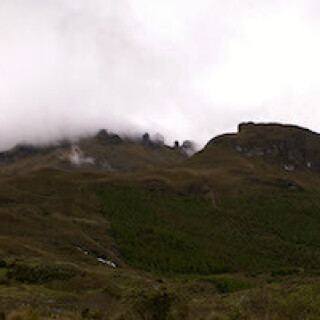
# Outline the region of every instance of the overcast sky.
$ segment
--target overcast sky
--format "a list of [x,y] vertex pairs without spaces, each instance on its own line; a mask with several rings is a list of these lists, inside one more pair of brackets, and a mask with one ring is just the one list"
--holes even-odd
[[239,121],[275,121],[298,124],[320,132],[320,2],[315,0],[86,0],[0,0],[0,150],[22,141],[41,142],[65,136],[82,134],[102,128],[123,132],[146,131],[164,133],[169,144],[175,139],[193,139],[202,144],[215,135],[228,131],[235,131]]

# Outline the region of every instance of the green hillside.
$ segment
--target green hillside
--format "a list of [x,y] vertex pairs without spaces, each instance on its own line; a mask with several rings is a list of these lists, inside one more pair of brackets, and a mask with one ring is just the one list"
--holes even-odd
[[[110,135],[84,140],[78,145],[86,158],[95,155],[97,165],[70,166],[54,157],[63,151],[53,148],[23,153],[14,150],[1,156],[6,159],[0,181],[0,319],[47,319],[51,318],[74,319],[172,319],[259,320],[320,319],[320,252],[320,193],[318,163],[320,144],[318,135],[302,128],[272,124],[242,124],[238,133],[218,137],[209,142],[205,148],[188,159],[177,150],[162,146],[153,146],[121,141]],[[119,163],[118,170],[110,170],[99,165],[107,158]],[[52,155],[54,163],[47,161]]]
[[320,195],[311,190],[300,193],[293,191],[285,191],[265,196],[246,196],[230,198],[218,208],[214,208],[209,200],[200,196],[180,196],[176,194],[164,194],[142,191],[132,188],[115,186],[106,188],[99,193],[104,203],[104,214],[111,224],[111,229],[125,260],[134,267],[166,274],[213,274],[237,272],[265,272],[280,268],[297,268],[307,270],[319,269],[320,259],[318,248],[320,244],[320,214]]

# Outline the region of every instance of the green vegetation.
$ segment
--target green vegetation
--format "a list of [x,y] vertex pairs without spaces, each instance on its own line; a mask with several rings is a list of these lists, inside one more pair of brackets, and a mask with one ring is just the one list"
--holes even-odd
[[99,195],[103,202],[103,212],[111,223],[113,234],[119,246],[120,251],[126,261],[135,268],[166,273],[190,273],[207,274],[239,271],[246,272],[273,272],[273,275],[289,275],[299,272],[299,268],[307,270],[318,269],[320,264],[320,257],[317,249],[320,243],[320,212],[320,197],[310,192],[298,193],[290,190],[262,196],[256,195],[234,198],[225,201],[219,209],[214,210],[211,203],[202,196],[184,196],[173,194],[150,192],[126,186],[111,186],[100,191]]
[[288,276],[297,274],[301,272],[302,271],[298,268],[288,267],[287,268],[283,268],[275,269],[271,271],[271,275],[274,277],[283,276]]
[[148,315],[148,319],[153,320],[174,320],[171,313],[173,305],[175,304],[177,297],[172,292],[168,292],[164,287],[160,291],[156,292],[146,293],[148,292],[141,292],[133,308],[136,311],[142,315]]
[[8,270],[7,275],[8,280],[15,280],[22,283],[33,284],[41,284],[56,280],[67,280],[72,278],[77,275],[77,271],[73,268],[61,265],[40,265],[32,266],[24,264],[19,264]]
[[234,299],[227,302],[225,306],[225,316],[218,318],[220,320],[251,320],[255,319],[260,320],[264,319],[281,320],[316,320],[320,319],[320,289],[319,285],[309,285],[283,287],[265,288],[257,290],[241,295]]
[[209,277],[202,279],[205,281],[214,285],[220,294],[221,293],[232,293],[234,292],[246,290],[256,286],[254,282],[247,280],[231,277],[225,277],[218,276],[220,277],[215,276],[217,277]]
[[[81,239],[83,231],[101,245],[116,245],[120,255],[110,252],[107,257],[118,257],[120,268],[115,270],[97,265],[95,257],[78,252],[73,245],[67,248],[65,258],[66,264],[45,264],[46,259],[14,259],[15,251],[3,255],[5,263],[0,271],[0,302],[9,297],[28,303],[32,297],[42,297],[42,303],[48,305],[45,310],[35,308],[36,312],[22,311],[16,314],[23,320],[35,315],[40,319],[50,318],[50,311],[57,307],[46,302],[51,299],[74,306],[85,296],[85,300],[72,314],[62,313],[60,319],[81,319],[87,306],[90,310],[85,316],[90,319],[101,315],[101,319],[119,319],[107,316],[116,314],[122,319],[181,319],[266,320],[293,320],[297,314],[300,319],[318,319],[320,288],[309,284],[319,280],[319,258],[318,249],[320,238],[318,234],[320,219],[320,198],[316,192],[306,191],[301,193],[289,190],[279,192],[222,198],[218,209],[212,206],[211,200],[202,195],[182,195],[174,191],[147,191],[138,187],[112,183],[98,191],[104,217],[97,213],[87,220],[87,215],[92,209],[80,203],[76,208],[85,208],[83,218],[71,220],[69,225],[63,219],[59,229],[54,229],[51,239],[56,239],[56,231],[64,237],[64,241],[72,244],[75,238]],[[125,267],[125,263],[134,268],[151,271],[147,273]],[[89,250],[90,241],[79,243]],[[52,214],[44,219],[56,219],[58,215]],[[99,307],[91,308],[96,302],[103,301]],[[121,306],[121,310],[112,309],[111,305]],[[86,203],[87,197],[76,197]],[[94,250],[100,254],[99,247],[95,245]],[[74,271],[69,265],[79,265]],[[63,209],[68,208],[68,203],[64,202]],[[33,231],[33,240],[38,235]],[[87,277],[81,277],[82,272],[86,273]],[[53,205],[50,212],[56,212]],[[81,234],[75,231],[81,227]],[[44,235],[39,232],[39,240]],[[115,242],[105,241],[113,238]],[[111,234],[107,231],[110,224]],[[228,272],[233,274],[217,275]],[[169,290],[162,290],[165,285]],[[11,317],[9,310],[7,320]],[[100,222],[91,225],[95,220]]]
[[[103,163],[107,160],[115,172],[110,172],[105,168],[73,168],[61,163],[53,146],[48,152],[19,160],[4,169],[16,174],[1,177],[0,190],[0,320],[74,319],[127,320],[297,320],[320,320],[320,275],[320,191],[317,154],[319,137],[314,135],[298,155],[295,128],[283,136],[272,129],[271,136],[246,130],[237,135],[228,135],[212,141],[203,151],[179,165],[173,165],[183,159],[176,150],[152,148],[127,142],[110,146],[100,143],[96,145],[89,139],[80,146],[84,153]],[[296,156],[301,164],[289,172],[282,168]],[[119,268],[111,268],[96,261],[100,256],[115,262]],[[309,160],[303,157],[309,152],[316,158]],[[146,167],[170,162],[171,166]],[[312,166],[306,166],[305,160],[311,161]],[[277,148],[281,155],[272,154]]]
[[199,245],[195,239],[182,229],[178,229],[173,225],[169,225],[161,214],[162,213],[170,214],[179,213],[192,218],[195,212],[199,217],[211,214],[207,204],[202,198],[187,198],[171,196],[171,195],[162,196],[142,190],[137,190],[130,187],[114,186],[103,190],[99,192],[104,204],[103,209],[105,215],[110,220],[114,236],[118,243],[122,254],[128,263],[137,268],[171,274],[176,273],[193,273],[206,274],[230,271],[224,262],[216,260],[212,255]]

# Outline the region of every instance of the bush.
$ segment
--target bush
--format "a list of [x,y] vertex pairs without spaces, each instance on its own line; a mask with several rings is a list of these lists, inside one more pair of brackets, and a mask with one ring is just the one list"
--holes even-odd
[[272,270],[271,274],[273,277],[282,276],[287,276],[296,274],[300,272],[300,269],[296,268],[292,268],[288,267],[286,268],[285,267],[281,268]]
[[225,306],[226,310],[226,320],[242,320],[261,319],[284,320],[316,320],[320,319],[320,304],[319,287],[317,286],[306,285],[304,286],[277,289],[265,288],[251,292],[247,295],[240,296],[237,301],[230,300],[228,305]]
[[56,280],[67,280],[77,275],[75,269],[66,266],[58,265],[54,265],[50,266],[46,265],[31,266],[27,265],[16,265],[15,267],[9,270],[6,277],[10,280],[14,279],[15,280],[22,283],[33,284],[41,284]]
[[172,313],[173,305],[175,304],[176,298],[175,294],[169,292],[163,287],[159,292],[155,292],[149,293],[143,292],[140,294],[139,299],[135,305],[134,309],[143,319],[158,320],[173,320]]
[[224,277],[213,277],[215,278],[210,278],[204,279],[208,282],[214,284],[217,290],[221,293],[231,293],[244,290],[249,289],[253,287],[253,283],[241,279]]

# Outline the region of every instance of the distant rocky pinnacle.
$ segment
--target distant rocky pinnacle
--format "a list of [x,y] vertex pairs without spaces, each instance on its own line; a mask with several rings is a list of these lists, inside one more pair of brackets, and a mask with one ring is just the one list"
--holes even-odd
[[75,140],[68,140],[60,141],[48,146],[39,146],[28,144],[20,144],[10,150],[4,152],[0,152],[0,173],[15,173],[23,171],[33,170],[45,167],[50,167],[68,169],[89,169],[115,171],[119,172],[126,171],[132,171],[150,166],[173,164],[180,162],[195,153],[195,148],[192,142],[187,140],[177,147],[173,146],[167,146],[164,141],[164,138],[160,133],[150,137],[149,133],[138,136],[121,136],[103,129],[94,135],[85,137]]
[[122,142],[122,138],[118,135],[117,134],[109,133],[107,130],[103,129],[99,131],[96,136],[100,143],[107,144],[118,144]]

